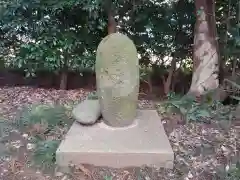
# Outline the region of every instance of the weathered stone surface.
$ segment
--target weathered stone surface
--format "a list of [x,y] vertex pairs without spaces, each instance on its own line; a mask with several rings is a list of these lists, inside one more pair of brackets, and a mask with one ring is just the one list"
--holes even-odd
[[82,126],[78,124],[74,123],[65,138],[60,145],[56,153],[57,163],[61,168],[66,170],[69,163],[78,164],[90,164],[98,166],[104,166],[118,168],[147,165],[161,167],[172,168],[173,166],[174,155],[163,126],[156,110],[137,110],[137,116],[133,124],[127,127],[115,128],[107,125],[103,122],[94,124],[93,126]]
[[138,99],[139,85],[139,62],[136,48],[132,40],[130,40],[127,36],[120,33],[114,33],[105,37],[101,42],[98,47],[97,52],[95,70],[96,68],[97,93],[98,93],[102,116],[103,116],[103,120],[107,125],[115,127],[123,127],[132,124],[136,116],[137,103]]
[[99,101],[97,100],[91,100],[87,99],[77,105],[73,110],[72,113],[77,122],[81,123],[86,125],[93,124],[97,121],[101,114],[100,109]]

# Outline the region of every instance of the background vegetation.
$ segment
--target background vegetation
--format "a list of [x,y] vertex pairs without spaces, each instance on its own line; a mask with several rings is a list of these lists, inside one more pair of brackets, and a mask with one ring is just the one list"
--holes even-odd
[[[164,91],[166,94],[170,91],[187,92],[190,85],[193,61],[194,33],[196,14],[200,13],[200,9],[195,8],[194,1],[188,0],[158,2],[153,0],[149,1],[120,1],[112,2],[95,0],[78,2],[74,0],[68,1],[63,0],[57,1],[49,1],[37,0],[31,1],[21,0],[13,1],[3,0],[1,4],[0,36],[1,40],[1,69],[24,71],[25,77],[34,76],[42,72],[56,73],[62,76],[58,86],[62,89],[66,89],[69,80],[67,80],[67,72],[73,72],[80,73],[94,70],[95,55],[97,46],[103,37],[107,35],[107,28],[109,11],[116,21],[118,31],[125,33],[133,40],[137,47],[145,80],[150,84],[150,91],[154,84],[165,85]],[[239,42],[239,13],[238,2],[235,0],[222,0],[216,2],[215,13],[214,19],[216,20],[217,30],[217,37],[219,48],[220,76],[222,78],[235,73],[238,63],[239,52],[238,48]]]
[[[203,122],[209,124],[216,121],[220,122],[221,128],[225,129],[227,123],[240,118],[238,107],[240,84],[239,72],[240,42],[240,0],[164,0],[160,1],[154,0],[103,0],[0,0],[0,84],[6,85],[17,80],[9,75],[13,72],[18,72],[18,76],[23,76],[25,84],[41,86],[39,79],[50,81],[46,87],[56,85],[58,89],[70,89],[72,84],[82,83],[73,80],[72,76],[83,76],[80,81],[89,81],[94,89],[94,69],[96,49],[99,43],[106,35],[117,31],[128,35],[134,42],[138,50],[141,74],[141,84],[144,89],[144,93],[148,95],[162,95],[167,100],[157,106],[160,113],[164,115],[170,111],[181,115],[180,119],[188,123],[195,122]],[[39,105],[25,108],[12,126],[28,134],[33,138],[27,142],[35,143],[36,147],[32,157],[47,169],[48,165],[54,162],[54,153],[63,135],[69,127],[68,122],[72,122],[67,110],[59,106],[52,106]],[[223,173],[219,178],[232,180],[239,179],[239,161],[231,171],[226,171],[225,165]],[[194,96],[181,96],[185,94]],[[4,101],[0,97],[0,103]]]

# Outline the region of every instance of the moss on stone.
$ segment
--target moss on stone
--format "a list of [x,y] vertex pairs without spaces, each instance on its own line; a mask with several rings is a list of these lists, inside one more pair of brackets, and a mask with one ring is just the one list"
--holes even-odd
[[117,127],[121,127],[131,125],[136,115],[136,111],[138,98],[139,86],[139,63],[137,55],[137,51],[134,44],[127,36],[120,33],[114,33],[104,38],[99,45],[97,50],[96,63],[95,67],[96,71],[97,89],[103,117],[105,122],[109,125]]

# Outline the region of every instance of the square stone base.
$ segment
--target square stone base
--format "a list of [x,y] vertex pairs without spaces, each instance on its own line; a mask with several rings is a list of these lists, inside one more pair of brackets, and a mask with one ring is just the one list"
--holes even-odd
[[174,154],[171,147],[163,126],[156,110],[138,110],[137,116],[135,121],[131,126],[122,128],[116,128],[110,127],[101,122],[91,126],[83,126],[75,122],[70,129],[65,138],[61,143],[56,153],[56,160],[59,167],[64,169],[67,168],[70,163],[76,164],[91,164],[97,166],[102,166],[116,168],[148,166],[152,166],[169,168],[173,168]]

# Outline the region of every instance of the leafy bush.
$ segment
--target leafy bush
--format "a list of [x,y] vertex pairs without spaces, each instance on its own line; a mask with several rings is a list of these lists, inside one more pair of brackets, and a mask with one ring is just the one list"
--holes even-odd
[[223,106],[223,104],[217,101],[215,101],[211,99],[205,98],[205,101],[198,101],[195,96],[187,95],[183,97],[177,95],[173,93],[169,93],[167,101],[162,105],[162,108],[160,104],[159,109],[163,108],[165,112],[172,112],[179,113],[181,114],[183,119],[184,119],[188,122],[193,121],[208,121],[211,119],[225,120],[229,120],[232,119],[231,111],[230,107]]

